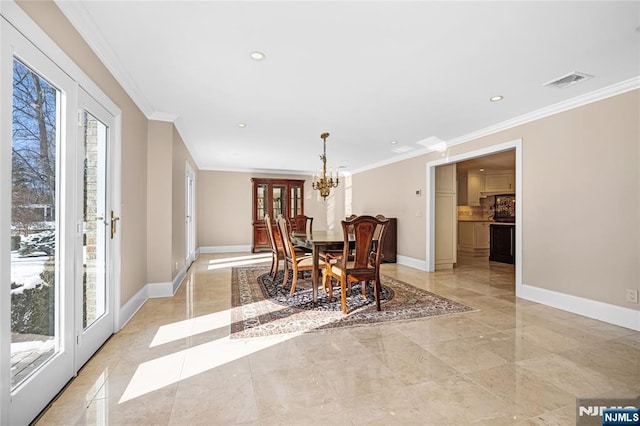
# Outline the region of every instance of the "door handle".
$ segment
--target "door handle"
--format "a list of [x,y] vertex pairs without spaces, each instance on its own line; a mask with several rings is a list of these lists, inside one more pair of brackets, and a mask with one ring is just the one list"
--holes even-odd
[[110,220],[111,226],[111,239],[113,239],[116,232],[116,220],[117,222],[120,218],[116,216],[115,216],[113,211],[111,211],[111,222]]

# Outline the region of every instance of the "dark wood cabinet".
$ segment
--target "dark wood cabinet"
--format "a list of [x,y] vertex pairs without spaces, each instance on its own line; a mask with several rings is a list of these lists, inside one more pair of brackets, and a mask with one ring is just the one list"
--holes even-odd
[[251,179],[253,186],[253,211],[252,215],[253,241],[252,251],[255,252],[271,249],[270,243],[264,220],[266,213],[270,215],[273,229],[276,241],[280,240],[276,225],[276,218],[281,214],[287,218],[290,218],[300,214],[304,214],[304,180],[278,179],[262,179],[254,178]]
[[515,224],[490,224],[490,255],[489,260],[504,263],[515,264]]
[[390,263],[396,263],[397,259],[397,218],[389,218],[389,224],[386,229],[385,236],[382,242],[383,262]]

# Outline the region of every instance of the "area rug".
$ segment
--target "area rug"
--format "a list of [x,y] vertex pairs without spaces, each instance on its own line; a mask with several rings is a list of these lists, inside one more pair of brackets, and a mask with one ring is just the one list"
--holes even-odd
[[376,323],[446,315],[474,311],[470,307],[389,277],[381,276],[381,310],[377,312],[371,284],[367,289],[367,299],[363,300],[359,284],[353,284],[351,295],[348,299],[349,311],[348,315],[342,315],[339,286],[334,288],[333,302],[328,302],[328,295],[320,289],[318,293],[318,303],[312,302],[311,277],[298,278],[295,295],[290,298],[288,289],[282,289],[283,274],[281,270],[275,280],[268,275],[269,268],[260,266],[232,268],[232,279],[231,338],[247,338],[283,334],[317,331],[341,327],[350,327]]

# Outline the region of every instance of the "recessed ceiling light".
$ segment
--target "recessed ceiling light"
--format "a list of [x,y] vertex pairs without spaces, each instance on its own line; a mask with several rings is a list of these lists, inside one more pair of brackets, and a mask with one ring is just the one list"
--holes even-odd
[[394,140],[390,142],[392,143],[390,144],[394,144],[394,145],[398,143],[398,141]]
[[494,102],[499,101],[503,99],[503,96],[494,96],[490,98],[490,101]]
[[478,169],[481,171],[479,172],[483,172],[486,170],[483,168]]
[[261,52],[257,51],[254,51],[250,53],[250,57],[255,60],[258,61],[260,61],[264,59],[265,58],[265,54]]
[[246,124],[244,123],[238,123],[238,127],[243,128],[247,127],[246,126]]

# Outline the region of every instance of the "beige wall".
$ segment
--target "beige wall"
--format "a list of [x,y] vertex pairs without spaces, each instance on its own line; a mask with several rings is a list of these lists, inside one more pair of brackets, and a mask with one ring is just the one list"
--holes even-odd
[[[360,214],[381,212],[386,215],[398,217],[398,254],[425,261],[426,233],[424,187],[426,179],[426,162],[522,138],[523,164],[522,168],[523,192],[518,199],[524,211],[520,220],[523,234],[523,283],[529,285],[638,310],[638,305],[625,302],[625,289],[640,289],[640,233],[638,224],[640,216],[640,91],[636,90],[538,120],[454,147],[443,153],[433,153],[353,175],[353,211]],[[415,189],[423,189],[423,196],[416,197]]]
[[[384,215],[397,218],[397,254],[423,260],[426,256],[426,218],[425,205],[426,161],[437,157],[425,156],[406,160],[353,175],[353,191],[352,210],[354,214]],[[422,195],[415,195],[418,189]]]
[[337,191],[333,190],[331,195],[325,202],[318,196],[317,191],[311,190],[310,176],[290,175],[274,175],[258,173],[240,172],[208,171],[201,170],[198,174],[197,192],[198,196],[198,240],[201,247],[250,246],[252,242],[252,185],[251,178],[305,179],[304,190],[304,207],[306,215],[314,217],[313,228],[319,230],[328,229],[329,224],[335,224],[336,218],[344,217],[344,184]]
[[146,196],[147,210],[147,259],[146,263],[147,273],[147,282],[153,283],[166,282],[170,281],[172,277],[171,252],[172,236],[171,232],[172,218],[172,209],[168,208],[172,202],[172,174],[166,172],[172,168],[173,135],[173,124],[169,122],[164,122],[149,120],[148,125],[147,174],[147,192]]
[[120,226],[122,251],[121,278],[121,304],[125,303],[146,284],[147,242],[146,234],[147,212],[146,208],[147,174],[147,119],[57,7],[52,1],[17,1],[19,5],[42,29],[101,89],[121,109],[122,119],[122,194],[120,210],[115,212],[121,216]]
[[147,279],[149,283],[171,282],[185,265],[185,178],[186,162],[188,161],[195,173],[197,168],[178,131],[172,123],[149,120],[148,132],[147,217]]

